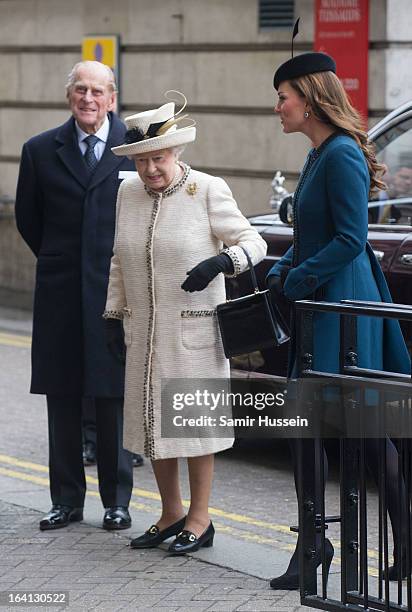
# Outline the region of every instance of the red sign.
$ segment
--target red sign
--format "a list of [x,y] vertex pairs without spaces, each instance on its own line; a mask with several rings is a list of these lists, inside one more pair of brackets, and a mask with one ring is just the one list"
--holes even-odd
[[315,50],[326,52],[335,58],[337,66],[337,73],[353,105],[361,112],[366,120],[368,113],[368,8],[369,0],[316,0],[315,21]]

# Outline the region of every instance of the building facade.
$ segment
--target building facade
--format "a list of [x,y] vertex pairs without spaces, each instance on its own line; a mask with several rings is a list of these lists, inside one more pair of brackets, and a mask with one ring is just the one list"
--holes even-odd
[[[281,11],[274,27],[262,27],[262,10],[286,4],[268,0],[116,0],[73,0],[66,2],[51,0],[0,0],[0,7],[0,166],[0,232],[0,287],[25,291],[30,290],[33,260],[15,234],[11,218],[21,146],[31,136],[65,121],[68,116],[64,87],[69,70],[81,57],[81,40],[86,35],[119,34],[121,46],[120,94],[122,116],[160,105],[165,91],[172,88],[183,91],[188,99],[189,111],[197,122],[198,140],[188,147],[183,156],[193,167],[224,177],[228,182],[244,214],[268,211],[272,180],[275,170],[280,169],[286,177],[286,187],[292,190],[307,151],[307,143],[301,135],[284,136],[273,110],[276,96],[272,86],[272,78],[275,67],[290,57],[291,27],[279,25],[282,19]],[[369,0],[369,121],[373,123],[403,101],[412,97],[412,43],[410,38],[412,7],[410,0]],[[314,35],[314,0],[296,0],[289,3],[294,17],[300,16],[300,32],[295,45],[296,52],[312,50]]]

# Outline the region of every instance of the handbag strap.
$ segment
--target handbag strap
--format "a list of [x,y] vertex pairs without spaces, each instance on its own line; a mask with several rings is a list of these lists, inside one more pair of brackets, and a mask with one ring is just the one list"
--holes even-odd
[[260,291],[256,275],[254,268],[254,266],[249,255],[247,251],[244,247],[240,247],[244,253],[247,259],[248,263],[249,271],[251,275],[252,284],[255,292],[259,292]]

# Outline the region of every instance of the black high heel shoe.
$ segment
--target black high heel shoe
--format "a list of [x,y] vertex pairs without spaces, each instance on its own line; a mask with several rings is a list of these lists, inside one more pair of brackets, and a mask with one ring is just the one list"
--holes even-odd
[[[292,558],[287,571],[281,576],[274,578],[270,581],[270,587],[275,590],[299,590],[299,575],[298,571],[289,571],[290,565],[297,565],[292,563]],[[329,539],[325,539],[325,552],[326,574],[328,578],[331,563],[334,553],[334,549]],[[316,555],[316,567],[321,566],[321,554],[319,549]],[[297,551],[296,549],[293,556],[297,555]]]
[[179,533],[174,541],[170,545],[167,552],[177,555],[198,551],[200,547],[209,547],[213,546],[213,542],[215,531],[211,521],[206,530],[197,538],[195,534],[187,530],[184,530]]
[[[403,580],[408,577],[406,557],[406,549],[402,549],[402,556],[401,561],[398,556],[394,552],[394,564],[388,568],[388,577],[389,581],[394,581]],[[385,571],[383,571],[383,579],[385,579]]]
[[159,530],[158,525],[153,525],[142,535],[132,540],[130,546],[135,549],[143,549],[156,547],[165,540],[173,536],[175,536],[181,531],[185,524],[186,516],[183,517],[183,518],[163,530]]

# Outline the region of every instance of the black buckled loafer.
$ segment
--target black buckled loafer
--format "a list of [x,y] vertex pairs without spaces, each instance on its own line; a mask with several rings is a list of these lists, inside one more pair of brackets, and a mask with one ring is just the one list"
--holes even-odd
[[40,530],[51,530],[66,527],[71,522],[83,520],[83,508],[79,508],[75,507],[58,504],[54,504],[49,512],[41,519],[39,524]]
[[173,536],[175,536],[183,529],[186,517],[184,517],[163,530],[159,530],[158,525],[153,525],[142,535],[132,540],[130,546],[135,549],[143,549],[156,547],[165,540]]
[[144,460],[142,456],[141,455],[136,453],[132,453],[132,462],[133,468],[140,467],[144,464]]
[[85,466],[88,466],[95,465],[97,461],[96,454],[96,447],[94,443],[89,441],[83,444],[83,462]]
[[103,528],[109,530],[118,530],[127,529],[131,527],[132,521],[127,507],[121,506],[115,506],[106,509],[103,520]]
[[184,530],[179,533],[174,541],[169,545],[168,552],[174,555],[181,555],[197,551],[202,547],[209,547],[213,546],[213,542],[215,531],[211,521],[206,530],[197,538],[195,534],[187,530]]

